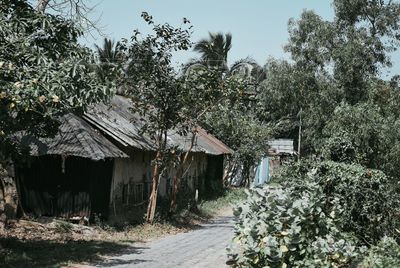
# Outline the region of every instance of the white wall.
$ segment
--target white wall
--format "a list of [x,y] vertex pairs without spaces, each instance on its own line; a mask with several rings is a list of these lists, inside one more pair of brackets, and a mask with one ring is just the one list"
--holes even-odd
[[[115,158],[110,203],[114,200],[122,197],[122,185],[126,184],[143,183],[148,187],[148,192],[150,192],[152,180],[151,176],[152,170],[151,163],[153,154],[141,151],[136,151],[130,159],[116,159]],[[196,179],[205,175],[207,166],[207,157],[205,153],[192,153],[189,157],[190,166],[183,178],[188,178],[188,186],[192,191],[196,190],[195,185]],[[168,192],[168,184],[175,174],[175,168],[169,168],[168,170],[160,182],[159,189],[159,194],[162,196],[166,196]],[[203,182],[198,181],[198,185]]]
[[136,151],[131,158],[121,159],[115,159],[114,164],[112,183],[111,196],[110,201],[114,200],[116,198],[121,198],[122,193],[121,187],[123,184],[136,183],[145,183],[151,180],[151,167],[150,165],[151,161],[151,157],[150,153],[140,151]]

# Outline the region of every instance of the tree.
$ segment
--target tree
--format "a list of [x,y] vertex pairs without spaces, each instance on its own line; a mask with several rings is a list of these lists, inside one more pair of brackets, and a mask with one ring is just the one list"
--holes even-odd
[[184,128],[188,130],[186,135],[190,136],[190,143],[189,147],[185,152],[181,151],[177,153],[178,159],[177,170],[174,177],[173,176],[170,209],[170,213],[176,212],[177,206],[177,196],[182,177],[189,162],[189,154],[195,145],[197,134],[197,130],[199,126],[203,125],[207,116],[220,110],[223,106],[215,104],[228,103],[232,104],[239,102],[243,93],[247,87],[247,82],[241,78],[233,77],[221,78],[218,68],[206,68],[208,69],[192,72],[189,76],[181,77],[185,90],[181,100],[183,105],[181,113],[183,117]]
[[102,48],[95,44],[96,50],[98,64],[97,62],[97,71],[98,75],[103,82],[112,81],[118,83],[119,72],[123,71],[123,67],[122,65],[124,61],[122,53],[120,51],[120,46],[119,42],[115,43],[111,39],[104,38],[103,44]]
[[[267,140],[270,136],[270,127],[259,126],[260,122],[255,116],[255,105],[254,98],[256,95],[260,84],[266,77],[265,69],[259,65],[254,59],[248,57],[237,61],[228,67],[227,61],[228,53],[231,47],[232,37],[230,34],[226,34],[225,39],[222,33],[215,34],[209,33],[209,39],[204,39],[196,44],[194,50],[201,54],[200,59],[192,59],[183,66],[183,73],[187,78],[193,73],[213,69],[218,72],[221,80],[237,79],[245,81],[245,85],[240,93],[240,97],[234,103],[231,100],[219,102],[218,108],[211,111],[206,117],[202,119],[202,123],[215,133],[218,133],[218,137],[235,150],[235,158],[228,167],[233,167],[243,166],[245,181],[248,180],[248,175],[251,168],[267,150]],[[238,128],[237,130],[228,126],[229,124]],[[240,138],[235,134],[240,133]],[[245,107],[250,109],[243,109]]]
[[44,12],[48,11],[53,14],[58,15],[64,18],[75,22],[76,26],[75,27],[88,32],[95,30],[101,34],[101,30],[99,26],[99,20],[92,19],[90,16],[95,6],[89,5],[87,0],[37,0],[35,1],[30,1],[31,3],[36,4],[36,10],[39,12]]
[[12,1],[2,0],[0,7],[0,124],[0,166],[9,157],[18,158],[26,151],[15,138],[15,134],[22,132],[40,137],[54,134],[57,130],[59,116],[68,112],[82,113],[88,104],[107,100],[111,93],[111,88],[101,84],[91,66],[94,62],[92,53],[89,49],[78,44],[77,39],[82,33],[75,28],[73,22],[56,16],[36,11],[28,2],[23,0]]
[[[127,67],[124,73],[124,86],[126,90],[126,94],[132,98],[134,104],[133,111],[139,113],[145,120],[142,132],[153,138],[156,153],[153,161],[152,190],[150,195],[146,218],[149,223],[153,221],[156,209],[158,189],[159,184],[167,167],[175,163],[176,173],[173,179],[170,212],[174,213],[176,209],[176,200],[182,175],[190,162],[189,155],[196,143],[197,128],[200,121],[209,111],[215,108],[215,103],[226,98],[234,98],[243,87],[241,82],[237,79],[222,79],[218,68],[212,68],[194,72],[187,76],[179,76],[171,64],[172,51],[189,49],[191,45],[190,36],[190,27],[185,29],[175,28],[168,24],[156,24],[148,13],[144,12],[141,17],[153,28],[153,33],[144,37],[136,30],[130,42],[124,39],[121,43],[121,48],[124,53]],[[168,141],[168,136],[172,133],[177,133],[189,139],[189,145],[185,148],[173,146]],[[185,24],[190,22],[184,19]]]
[[[274,132],[274,126],[263,123],[257,118],[254,113],[243,108],[244,100],[242,99],[234,103],[224,102],[219,104],[220,107],[207,114],[203,120],[204,126],[227,145],[234,150],[233,159],[230,159],[227,169],[230,171],[241,166],[242,168],[242,181],[243,185],[249,185],[249,181],[250,169],[266,154],[268,147],[268,142]],[[225,184],[229,183],[227,180]]]
[[250,82],[254,84],[256,89],[260,83],[264,80],[266,79],[266,77],[265,68],[264,68],[258,64],[255,60],[249,57],[246,57],[248,58],[238,60],[232,64],[229,70],[229,74],[232,76],[238,76],[245,77],[250,80]]
[[[302,135],[302,147],[308,154],[315,153],[320,153],[328,134],[333,135],[332,131],[340,131],[337,127],[326,130],[329,121],[335,120],[331,117],[337,106],[342,105],[358,106],[367,103],[374,105],[370,98],[377,85],[376,81],[380,81],[380,72],[382,68],[390,66],[390,60],[389,53],[395,50],[400,38],[400,33],[397,25],[400,21],[400,4],[393,1],[347,1],[337,0],[332,2],[335,9],[335,18],[331,21],[324,20],[312,11],[304,11],[299,20],[290,20],[289,25],[289,42],[284,49],[291,54],[292,63],[282,62],[269,63],[266,68],[267,78],[260,86],[260,96],[262,103],[258,115],[260,119],[268,122],[272,120],[286,122],[282,131],[282,135],[297,139],[298,115],[301,109],[303,130]],[[365,110],[369,106],[363,106]]]
[[193,58],[183,65],[182,71],[184,75],[189,75],[192,70],[199,70],[209,68],[213,68],[220,71],[222,76],[240,75],[247,78],[251,77],[253,83],[257,83],[257,84],[265,78],[264,68],[260,67],[254,59],[248,57],[237,61],[229,67],[227,61],[229,52],[232,45],[232,35],[229,33],[224,35],[221,33],[209,33],[209,38],[200,40],[194,47],[194,51],[200,53],[200,59]]
[[[176,74],[174,69],[171,65],[171,51],[182,50],[187,50],[190,46],[190,27],[187,29],[175,28],[167,24],[156,24],[148,13],[143,12],[141,17],[152,27],[154,34],[142,37],[137,29],[131,38],[131,42],[124,40],[121,41],[121,49],[125,56],[127,67],[124,74],[124,81],[127,95],[132,97],[134,106],[131,109],[146,118],[142,131],[153,139],[156,153],[153,162],[152,187],[146,217],[147,222],[153,222],[155,216],[159,184],[170,158],[170,151],[173,149],[167,141],[168,132],[178,127],[182,122],[181,112],[183,103],[179,101],[185,89]],[[186,24],[189,21],[183,20]],[[184,133],[184,129],[179,131]]]
[[227,60],[228,53],[231,48],[232,44],[232,35],[229,33],[225,34],[221,33],[209,33],[209,38],[200,40],[199,42],[194,45],[194,51],[201,53],[201,62],[205,64],[206,66],[211,67],[216,67],[224,71],[228,69]]

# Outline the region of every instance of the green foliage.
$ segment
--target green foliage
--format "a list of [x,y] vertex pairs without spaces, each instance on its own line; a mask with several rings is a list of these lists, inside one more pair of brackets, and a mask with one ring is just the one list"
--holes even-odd
[[[229,68],[227,64],[228,53],[231,47],[231,42],[232,36],[229,34],[224,35],[221,33],[214,34],[210,33],[208,39],[204,39],[198,42],[194,47],[194,51],[200,53],[200,59],[193,59],[183,66],[183,72],[186,77],[191,77],[194,73],[211,72],[217,75],[210,79],[206,80],[202,82],[197,79],[192,84],[192,88],[198,88],[202,91],[204,90],[195,84],[210,84],[210,81],[219,81],[219,85],[215,85],[214,88],[224,86],[227,96],[223,98],[216,99],[212,104],[213,108],[200,120],[203,127],[210,131],[235,151],[232,166],[237,165],[242,166],[246,177],[251,166],[259,160],[266,152],[268,146],[267,141],[271,136],[271,129],[270,125],[265,125],[257,118],[256,111],[257,102],[255,90],[257,86],[265,77],[264,68],[258,65],[256,61],[248,57],[235,62]],[[190,106],[190,110],[194,109]]]
[[[374,83],[374,91],[370,89],[371,93],[370,101],[353,105],[342,103],[336,107],[324,128],[320,137],[321,143],[315,146],[318,153],[327,159],[349,163],[352,162],[358,163],[368,167],[381,169],[387,174],[394,177],[399,177],[400,174],[397,167],[400,159],[399,150],[399,130],[400,118],[396,110],[392,105],[398,103],[398,89]],[[381,97],[376,97],[378,93]]]
[[358,266],[358,267],[363,268],[377,268],[396,267],[400,267],[400,245],[393,238],[389,237],[385,237],[375,246],[374,246],[366,253],[364,258]]
[[92,67],[93,58],[89,49],[78,44],[77,39],[82,33],[74,27],[73,23],[60,17],[38,12],[29,5],[28,1],[20,0],[14,1],[2,0],[0,7],[0,143],[0,150],[2,154],[15,150],[19,147],[10,137],[17,132],[25,131],[38,136],[44,136],[54,133],[57,128],[57,117],[66,112],[82,112],[88,104],[105,100],[111,95],[111,88],[100,83],[95,72]]
[[[325,20],[312,11],[304,11],[298,20],[292,19],[289,23],[289,41],[284,50],[290,53],[293,62],[270,60],[266,66],[266,79],[260,86],[258,117],[265,122],[278,124],[280,128],[277,136],[297,138],[300,110],[302,118],[302,155],[314,153],[321,154],[338,161],[354,161],[376,168],[384,166],[383,170],[391,175],[397,173],[390,163],[397,162],[399,157],[391,149],[393,144],[397,149],[396,138],[398,134],[394,130],[388,131],[397,121],[398,114],[391,104],[395,102],[399,104],[398,98],[394,96],[398,90],[398,84],[381,80],[380,75],[382,68],[390,67],[390,53],[397,49],[400,39],[399,23],[400,5],[397,1],[353,1],[336,0],[332,2],[336,12],[333,21]],[[348,121],[343,123],[343,117]],[[384,134],[378,134],[382,129]],[[356,133],[362,135],[357,138]],[[331,117],[332,113],[338,116]],[[379,98],[377,92],[381,93]]]
[[362,103],[352,106],[347,104],[343,104],[337,107],[334,112],[331,119],[324,129],[324,136],[327,137],[326,142],[323,144],[322,155],[328,159],[335,161],[354,162],[366,165],[372,167],[376,164],[375,160],[379,153],[378,149],[385,141],[389,137],[385,137],[385,133],[382,129],[387,122],[384,117],[380,114],[379,109],[376,105],[367,103]]
[[[154,215],[157,191],[160,179],[167,165],[174,161],[177,167],[177,173],[173,180],[173,186],[171,206],[171,210],[175,210],[176,193],[186,160],[185,154],[192,149],[196,142],[197,127],[207,113],[218,108],[217,103],[224,101],[235,102],[243,88],[243,81],[234,77],[223,79],[219,69],[209,68],[196,70],[185,76],[178,76],[171,62],[173,51],[183,51],[188,49],[191,45],[190,37],[191,33],[191,26],[187,26],[189,20],[183,19],[184,27],[176,28],[168,24],[156,24],[148,13],[143,12],[142,17],[152,29],[152,33],[146,36],[142,36],[139,31],[135,30],[131,40],[122,40],[119,44],[119,54],[124,61],[122,74],[121,78],[126,95],[131,97],[133,101],[132,111],[138,113],[143,118],[141,130],[144,134],[153,139],[153,148],[157,152],[154,161],[153,187],[150,197],[148,220]],[[185,148],[168,142],[168,136],[177,133],[183,136],[188,136],[191,141]]]
[[[222,79],[220,70],[212,68],[196,70],[185,76],[178,76],[171,63],[172,52],[187,50],[191,45],[190,37],[191,33],[191,26],[184,28],[175,28],[168,24],[156,24],[148,13],[143,13],[141,17],[152,27],[153,33],[144,37],[136,30],[130,41],[122,40],[119,45],[121,56],[128,65],[123,83],[126,88],[126,94],[132,97],[134,101],[133,111],[143,114],[147,119],[143,131],[154,137],[164,131],[175,130],[185,135],[211,110],[216,108],[215,103],[225,100],[235,101],[244,88],[244,82],[237,78]],[[184,19],[184,24],[189,24],[188,20]]]
[[[400,103],[398,78],[394,77],[391,82],[382,80],[380,71],[391,65],[390,53],[397,49],[400,39],[400,3],[396,1],[333,0],[335,11],[333,20],[329,21],[311,11],[304,11],[298,20],[289,21],[289,41],[285,50],[291,54],[292,62],[271,60],[265,65],[266,78],[259,86],[256,101],[256,117],[260,122],[272,125],[275,136],[297,139],[301,124],[301,155],[334,160],[320,163],[304,162],[282,170],[272,179],[284,188],[256,190],[252,191],[240,214],[240,219],[236,227],[235,246],[231,252],[235,265],[245,267],[323,267],[341,267],[355,264],[364,247],[375,245],[385,236],[398,237],[399,207],[399,173],[400,155],[399,133],[400,117],[398,107]],[[306,249],[304,253],[292,245],[293,231],[290,227],[300,223],[302,239],[300,245]],[[396,252],[396,246],[390,244],[387,251]],[[388,262],[390,267],[397,264]]]
[[258,161],[265,153],[267,146],[268,139],[271,137],[272,127],[268,125],[263,124],[249,112],[244,111],[236,106],[232,107],[228,105],[220,104],[219,109],[207,115],[204,122],[212,132],[215,135],[231,147],[235,152],[235,157],[239,162],[252,164]]
[[[400,198],[399,189],[399,184],[388,177],[381,171],[372,169],[368,169],[360,165],[354,164],[347,164],[327,161],[311,165],[306,173],[292,178],[287,177],[284,183],[287,186],[294,186],[303,189],[308,187],[307,182],[315,183],[322,189],[323,195],[323,205],[327,214],[334,213],[337,218],[337,225],[340,230],[354,234],[363,243],[375,243],[381,239],[384,235],[395,235],[395,223],[399,216],[399,202]],[[307,170],[303,168],[303,172]]]
[[359,255],[368,247],[377,243],[386,235],[396,237],[399,218],[400,197],[398,185],[380,171],[367,169],[359,165],[330,162],[313,163],[307,162],[283,169],[276,180],[280,181],[282,186],[251,190],[244,205],[236,210],[239,220],[235,227],[235,236],[231,250],[230,255],[236,265],[240,267],[283,267],[287,265],[294,267],[331,267],[346,266],[355,263]]
[[219,33],[211,33],[210,31],[208,39],[203,39],[196,43],[194,47],[194,51],[201,53],[201,63],[208,67],[215,67],[225,72],[228,69],[227,64],[227,59],[228,53],[231,48],[232,44],[232,35],[229,33],[225,34]]
[[224,190],[222,194],[215,196],[211,199],[202,200],[198,206],[199,211],[203,214],[212,217],[216,215],[220,210],[228,208],[228,207],[235,206],[241,203],[247,196],[243,188],[230,188]]
[[236,212],[239,217],[235,227],[235,236],[229,254],[237,267],[328,267],[332,264],[342,265],[349,264],[352,258],[357,255],[354,239],[338,230],[335,226],[335,219],[324,212],[321,189],[310,184],[310,188],[300,194],[295,188],[273,188],[255,189],[250,192],[244,205],[238,208]]
[[116,44],[109,39],[105,38],[103,42],[103,47],[96,46],[97,61],[97,66],[96,70],[99,77],[103,82],[114,81],[118,81],[120,77],[121,73],[123,69],[122,65],[124,61],[123,56],[120,50],[120,44],[117,42]]
[[[126,94],[134,99],[134,111],[139,113],[147,118],[145,128],[142,130],[152,136],[158,136],[162,133],[175,127],[182,121],[178,113],[182,108],[182,102],[179,101],[183,88],[179,81],[171,64],[172,51],[183,50],[187,50],[190,46],[190,28],[187,29],[175,28],[168,24],[156,24],[148,13],[143,12],[142,17],[152,28],[153,33],[143,37],[138,30],[135,30],[130,42],[123,40],[120,43],[120,48],[127,65],[123,79],[123,83],[126,89]],[[158,138],[157,142],[161,142]]]

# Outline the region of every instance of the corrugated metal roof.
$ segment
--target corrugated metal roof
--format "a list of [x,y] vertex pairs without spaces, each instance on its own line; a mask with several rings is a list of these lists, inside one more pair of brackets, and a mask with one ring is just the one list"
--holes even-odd
[[[83,117],[84,119],[123,146],[135,148],[148,151],[154,151],[156,147],[152,139],[141,132],[141,128],[144,124],[144,118],[131,112],[132,103],[130,99],[125,97],[116,95],[112,99],[110,105],[101,104],[97,104],[89,109]],[[231,154],[232,150],[213,136],[205,132],[203,129],[199,128],[198,134],[195,145],[192,149],[193,152],[203,152],[214,155]],[[173,131],[168,132],[168,142],[170,146],[178,147],[183,150],[188,150],[190,146],[190,136],[183,136]]]
[[291,139],[276,139],[268,141],[269,149],[270,152],[271,150],[271,153],[278,154],[296,154],[295,150],[294,152],[293,140]]
[[[192,151],[197,152],[204,152],[208,154],[215,155],[227,154],[231,154],[234,152],[229,147],[212,135],[208,133],[203,129],[201,127],[197,127],[197,133],[196,138],[195,145]],[[187,150],[190,148],[191,136],[184,136],[176,134],[170,135],[169,136],[174,145],[179,147],[180,149]]]
[[103,136],[96,130],[92,128],[89,124],[79,117],[72,114],[66,114],[61,119],[61,125],[58,132],[54,138],[36,138],[28,135],[20,136],[21,143],[26,146],[29,146],[31,155],[35,156],[48,155],[59,155],[74,156],[92,159],[96,161],[108,158],[124,158],[129,157]]
[[207,151],[212,152],[214,152],[210,154],[216,154],[214,155],[223,154],[233,154],[234,151],[221,141],[214,136],[209,133],[208,133],[203,129],[199,127],[197,128],[198,132],[199,140],[203,147],[207,148]]

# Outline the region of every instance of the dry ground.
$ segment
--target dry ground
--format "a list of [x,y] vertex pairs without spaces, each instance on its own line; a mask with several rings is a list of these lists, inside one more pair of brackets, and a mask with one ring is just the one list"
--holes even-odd
[[[103,264],[105,260],[114,259],[131,254],[139,254],[143,251],[143,247],[168,248],[162,241],[166,237],[178,245],[182,234],[189,248],[198,243],[195,241],[202,241],[202,237],[218,237],[219,231],[224,230],[224,234],[216,244],[205,242],[198,250],[202,252],[208,247],[218,247],[220,254],[224,249],[230,230],[229,216],[232,212],[231,203],[238,201],[243,197],[243,191],[230,191],[222,197],[199,204],[199,210],[196,214],[184,211],[173,220],[151,225],[147,224],[132,226],[127,226],[123,229],[117,230],[111,227],[86,226],[75,224],[52,218],[43,218],[32,220],[22,220],[11,222],[8,228],[0,233],[0,267],[81,267],[86,265]],[[211,217],[217,217],[217,221],[213,223],[209,221]]]

